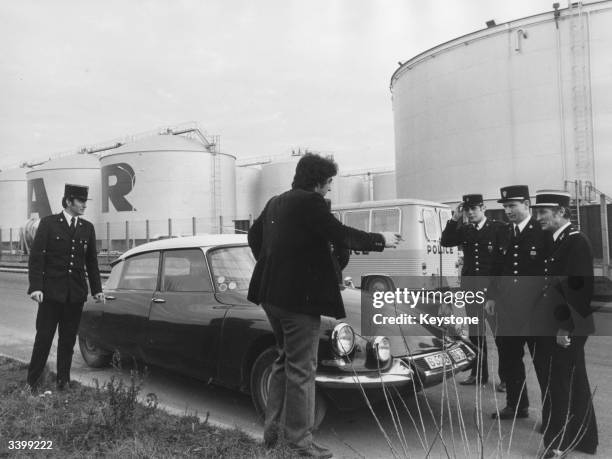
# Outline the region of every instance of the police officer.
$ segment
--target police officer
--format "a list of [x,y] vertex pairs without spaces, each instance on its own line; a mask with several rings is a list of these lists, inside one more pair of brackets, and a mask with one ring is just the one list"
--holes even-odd
[[543,272],[545,281],[544,289],[531,320],[534,335],[537,335],[534,362],[540,376],[541,389],[544,394],[542,420],[545,452],[543,457],[552,457],[571,448],[594,455],[598,444],[598,434],[590,387],[586,371],[584,349],[587,338],[595,329],[590,303],[593,295],[593,256],[590,242],[584,233],[577,230],[569,220],[570,194],[565,192],[544,190],[536,192],[536,207],[537,220],[543,229],[553,236],[553,247],[550,255],[546,258]]
[[[462,202],[457,207],[442,233],[441,245],[446,247],[461,246],[463,253],[464,261],[461,273],[461,286],[464,291],[487,290],[490,275],[494,275],[498,271],[501,250],[506,246],[504,239],[507,234],[505,223],[496,221],[485,216],[485,209],[482,194],[469,194],[462,197]],[[483,305],[475,304],[466,304],[466,312],[471,317],[479,317],[478,325],[469,325],[469,338],[479,351],[477,364],[473,366],[469,377],[459,384],[465,385],[486,384],[489,378],[488,369],[484,310]],[[466,220],[467,224],[462,223]]]
[[86,268],[92,295],[98,301],[104,301],[97,259],[95,231],[93,225],[82,218],[88,198],[88,186],[66,184],[62,204],[64,209],[60,213],[42,218],[36,232],[29,259],[29,284],[28,293],[32,299],[38,303],[38,311],[36,321],[36,335],[27,377],[27,382],[31,390],[35,390],[40,383],[54,336],[57,327],[59,334],[57,356],[57,389],[61,390],[70,385],[70,370],[73,351],[83,306],[87,298]]
[[508,228],[507,245],[504,249],[501,264],[500,275],[493,279],[489,289],[486,309],[488,313],[496,315],[496,341],[499,353],[500,372],[506,384],[506,407],[490,416],[494,419],[528,418],[529,402],[525,380],[525,367],[523,361],[525,343],[534,357],[534,340],[530,336],[529,324],[533,309],[542,289],[541,274],[544,269],[544,261],[551,246],[552,239],[549,233],[544,232],[536,220],[530,215],[530,199],[528,187],[522,184],[500,188],[501,198],[497,201],[502,204],[510,224]]

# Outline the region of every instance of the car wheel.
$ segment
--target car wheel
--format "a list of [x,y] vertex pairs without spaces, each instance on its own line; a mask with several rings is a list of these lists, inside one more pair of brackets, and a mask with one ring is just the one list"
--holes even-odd
[[367,282],[365,290],[371,293],[379,291],[391,291],[393,288],[393,286],[389,280],[383,277],[371,277]]
[[98,368],[108,366],[112,357],[112,353],[104,350],[94,345],[87,337],[79,336],[79,347],[84,360],[90,367]]
[[[250,383],[251,396],[258,416],[263,420],[265,416],[265,409],[268,399],[272,365],[278,355],[276,348],[270,347],[262,352],[255,361],[251,370]],[[327,400],[320,390],[316,390],[315,395],[315,418],[314,429],[317,429],[323,420],[327,410],[328,404]]]

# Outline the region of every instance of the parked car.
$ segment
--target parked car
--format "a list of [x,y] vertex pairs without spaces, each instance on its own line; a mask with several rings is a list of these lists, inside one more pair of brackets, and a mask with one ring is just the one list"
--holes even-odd
[[[247,301],[246,294],[255,262],[244,235],[203,235],[150,242],[129,250],[112,263],[112,270],[104,288],[106,303],[87,302],[84,308],[79,333],[79,345],[84,359],[92,368],[107,365],[115,351],[175,371],[250,394],[257,411],[262,416],[267,400],[271,365],[277,354],[273,333],[263,309]],[[322,317],[316,381],[317,389],[317,424],[323,419],[328,400],[332,400],[340,408],[347,408],[364,393],[375,398],[383,398],[382,387],[396,387],[400,392],[409,393],[441,382],[443,378],[470,366],[476,355],[466,343],[449,339],[436,329],[423,329],[422,336],[390,337],[368,337],[359,335],[361,290],[346,287],[342,292],[348,316],[345,320]]]

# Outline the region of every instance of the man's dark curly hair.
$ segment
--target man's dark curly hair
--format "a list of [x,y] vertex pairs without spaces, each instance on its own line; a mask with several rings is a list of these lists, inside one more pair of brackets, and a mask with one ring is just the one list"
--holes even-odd
[[317,154],[310,153],[306,153],[299,161],[297,165],[292,185],[292,189],[302,189],[312,191],[318,185],[322,185],[331,177],[337,176],[337,165],[333,159],[323,157]]

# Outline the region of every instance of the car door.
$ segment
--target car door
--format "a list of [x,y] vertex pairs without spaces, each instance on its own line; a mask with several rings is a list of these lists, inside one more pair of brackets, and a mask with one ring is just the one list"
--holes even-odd
[[102,318],[104,336],[109,348],[118,350],[123,353],[135,356],[142,357],[141,347],[144,342],[146,326],[153,296],[157,288],[159,273],[159,264],[160,254],[157,250],[132,256],[119,263],[123,265],[116,287],[110,284],[105,291],[107,301]]
[[162,261],[160,288],[154,295],[147,325],[147,335],[144,351],[147,361],[188,374],[199,377],[215,377],[215,368],[222,323],[228,307],[216,301],[210,275],[202,248],[183,249],[167,250],[163,252]]

